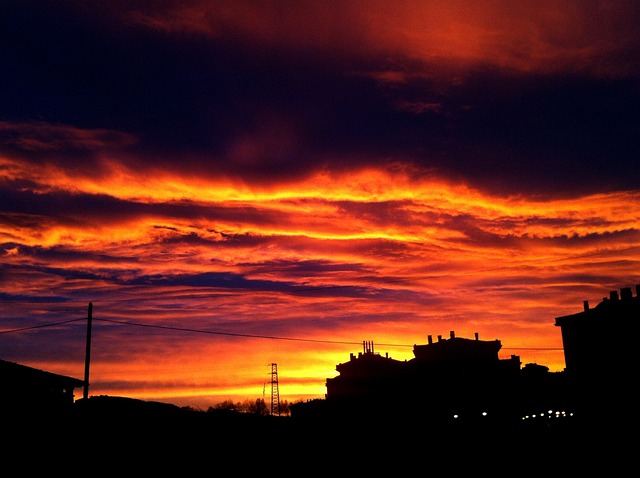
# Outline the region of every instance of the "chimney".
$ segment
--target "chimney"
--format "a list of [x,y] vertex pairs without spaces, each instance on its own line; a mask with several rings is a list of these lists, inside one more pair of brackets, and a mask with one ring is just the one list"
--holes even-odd
[[616,290],[612,291],[610,291],[610,299],[613,300],[618,300],[619,296],[618,295],[618,291]]
[[454,331],[450,331],[450,338],[454,338],[455,336],[455,335]]
[[632,292],[630,287],[624,287],[626,288],[621,288],[620,292],[621,294],[621,300],[625,301],[627,300],[631,300],[632,298]]
[[477,341],[479,339],[479,335],[478,332],[475,332],[475,340]]
[[442,335],[438,335],[437,338],[439,343],[442,339]]
[[428,344],[432,344],[433,343],[432,336],[433,335],[428,335]]
[[584,300],[583,303],[584,311],[588,311],[589,309],[589,304],[588,300]]

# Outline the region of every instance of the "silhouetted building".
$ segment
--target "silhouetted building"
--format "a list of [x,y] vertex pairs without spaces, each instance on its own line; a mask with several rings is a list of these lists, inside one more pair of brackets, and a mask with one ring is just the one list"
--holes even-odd
[[520,356],[512,355],[507,359],[499,359],[499,352],[502,346],[499,340],[481,341],[476,333],[474,339],[456,337],[452,330],[448,339],[438,336],[436,342],[428,335],[428,343],[424,345],[413,345],[414,358],[408,362],[410,382],[410,397],[421,400],[423,409],[421,414],[427,414],[437,421],[475,423],[492,423],[509,421],[516,418],[515,409],[518,397],[517,386],[518,373],[521,365]]
[[335,401],[356,401],[360,404],[380,401],[397,400],[398,387],[401,383],[406,368],[405,363],[374,352],[374,346],[372,342],[363,342],[363,352],[359,353],[357,357],[352,353],[349,361],[336,366],[339,376],[326,379],[327,399]]
[[[351,354],[348,362],[336,365],[339,376],[327,379],[326,412],[351,418],[358,417],[376,420],[418,420],[433,426],[519,426],[524,417],[539,416],[565,409],[568,405],[566,389],[562,382],[562,373],[549,373],[548,367],[528,363],[522,370],[519,356],[513,355],[507,359],[500,359],[498,354],[502,346],[500,340],[484,341],[479,339],[478,334],[472,339],[457,337],[452,330],[448,340],[439,335],[436,342],[428,335],[428,344],[413,346],[414,359],[400,361],[375,353],[372,342],[363,342],[363,350],[357,357]],[[320,410],[320,403],[313,403],[314,410]],[[304,413],[299,406],[291,413]]]
[[[640,336],[640,286],[636,286],[636,296],[629,287],[613,291],[592,309],[585,300],[582,312],[556,318],[555,323],[561,330],[566,366],[563,372],[549,372],[548,367],[532,363],[521,367],[520,357],[513,355],[507,359],[499,359],[500,340],[487,341],[457,337],[452,330],[448,339],[438,336],[435,342],[430,335],[426,345],[413,345],[414,359],[400,361],[374,353],[373,342],[363,342],[363,352],[336,366],[339,375],[326,380],[327,392],[325,404],[314,403],[311,409],[344,417],[367,417],[373,420],[398,419],[422,420],[432,425],[446,425],[461,424],[507,426],[537,423],[546,427],[569,420],[586,426],[635,427],[639,422],[634,416],[638,407],[637,390],[639,356],[636,351],[637,341]],[[291,415],[300,414],[303,407],[293,406]]]
[[18,412],[48,414],[68,411],[74,403],[74,389],[84,387],[84,381],[70,377],[44,371],[4,360],[0,360],[0,413],[4,414]]
[[636,285],[635,298],[630,287],[620,289],[620,293],[613,291],[593,308],[584,300],[582,312],[555,318],[555,325],[560,327],[562,337],[567,376],[575,395],[574,400],[584,415],[606,421],[617,420],[631,409],[637,409],[638,367],[640,360],[637,350],[640,333],[640,285]]

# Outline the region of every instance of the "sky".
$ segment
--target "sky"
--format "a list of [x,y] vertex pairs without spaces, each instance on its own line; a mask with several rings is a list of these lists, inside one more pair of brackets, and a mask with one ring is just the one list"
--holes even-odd
[[[68,1],[0,1],[0,358],[82,380],[90,344],[90,395],[125,396],[205,409],[221,402],[279,398],[290,402],[325,397],[325,379],[338,375],[335,368],[372,341],[375,352],[400,360],[413,359],[413,346],[442,335],[501,341],[500,359],[518,355],[522,364],[537,363],[561,372],[565,365],[557,317],[582,311],[586,299],[593,307],[612,291],[640,285],[640,2],[634,1],[293,1]],[[86,340],[91,303],[91,341]]]

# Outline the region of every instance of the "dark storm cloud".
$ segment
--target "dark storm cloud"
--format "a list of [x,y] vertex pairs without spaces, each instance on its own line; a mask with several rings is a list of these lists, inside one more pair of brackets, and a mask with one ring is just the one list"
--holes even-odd
[[[74,194],[66,192],[34,193],[5,183],[0,185],[0,201],[5,209],[13,212],[5,216],[5,220],[23,222],[32,225],[36,220],[33,216],[41,216],[43,221],[64,223],[68,225],[95,223],[103,221],[111,221],[123,222],[143,216],[194,219],[205,217],[237,220],[240,216],[246,221],[258,224],[278,224],[284,220],[284,216],[276,211],[263,210],[257,207],[227,206],[221,207],[202,206],[189,201],[152,204],[118,199],[104,194]],[[236,234],[232,239],[236,242],[248,239]],[[24,218],[19,214],[30,214]]]
[[[497,278],[490,281],[483,279],[469,282],[471,286],[476,287],[480,290],[484,287],[506,291],[510,290],[516,293],[521,294],[526,293],[530,294],[531,287],[535,290],[545,290],[550,291],[554,289],[562,289],[569,288],[576,283],[584,284],[585,290],[589,284],[607,283],[607,274],[589,273],[558,273],[558,281],[551,284],[543,277],[534,275],[520,276],[516,277],[518,285],[514,287],[508,279],[502,278]],[[586,290],[585,296],[591,293]],[[598,289],[598,293],[602,293],[602,289]]]
[[[399,292],[393,291],[375,290],[369,287],[353,286],[308,286],[286,281],[251,279],[242,274],[223,272],[211,272],[191,274],[146,274],[132,267],[138,262],[139,258],[122,256],[114,257],[105,254],[82,252],[58,245],[50,248],[24,246],[11,243],[7,243],[0,246],[6,252],[18,247],[24,262],[20,265],[9,265],[3,268],[3,276],[6,278],[24,273],[37,274],[53,277],[83,281],[97,281],[111,284],[158,287],[171,286],[184,286],[200,288],[208,288],[212,287],[231,290],[276,291],[297,295],[339,297],[370,297],[383,294],[390,297]],[[256,271],[286,272],[288,276],[296,276],[296,268],[302,272],[305,264],[307,274],[351,270],[355,268],[337,264],[321,264],[319,260],[314,266],[313,261],[306,261],[302,263],[280,264],[244,264],[243,267]],[[130,264],[125,271],[113,267],[124,263]],[[47,296],[41,300],[61,301],[66,299]],[[20,300],[20,295],[6,294],[6,298]],[[84,265],[76,267],[70,267],[75,263]],[[87,267],[88,262],[93,265]]]
[[[576,76],[562,72],[524,74],[493,65],[443,67],[399,54],[389,66],[406,81],[385,84],[377,79],[383,52],[353,49],[337,50],[308,49],[287,43],[270,44],[270,52],[260,47],[257,39],[241,39],[240,31],[220,29],[215,35],[192,32],[169,32],[129,20],[104,7],[93,13],[87,5],[65,2],[57,5],[39,2],[18,2],[4,9],[3,35],[9,44],[0,57],[7,73],[1,80],[0,110],[4,121],[47,121],[91,130],[97,129],[137,138],[137,142],[120,143],[129,154],[129,166],[173,168],[176,158],[181,156],[180,171],[211,175],[220,172],[252,182],[268,182],[303,176],[325,166],[338,171],[401,160],[486,189],[508,193],[529,192],[571,195],[596,189],[630,189],[639,187],[640,176],[629,173],[638,167],[640,126],[635,112],[640,108],[640,95],[636,76]],[[145,12],[136,3],[130,11]],[[70,150],[84,157],[87,150]],[[57,158],[66,162],[74,155]]]
[[352,217],[366,220],[370,224],[378,226],[386,224],[419,222],[421,218],[431,220],[435,214],[425,213],[416,214],[406,210],[415,204],[410,201],[404,200],[402,201],[386,201],[368,202],[346,201],[336,201],[334,204],[340,208],[341,214],[345,213]]
[[639,187],[638,177],[628,173],[639,165],[638,149],[640,145],[638,139],[639,125],[636,112],[640,106],[640,92],[636,80],[599,78],[580,78],[569,75],[516,75],[495,71],[471,76],[452,96],[458,107],[451,125],[447,153],[451,164],[441,163],[444,168],[450,167],[456,175],[476,178],[474,184],[499,188],[501,182],[514,185],[513,191],[554,191],[567,196],[592,190],[631,189]]
[[607,255],[606,244],[614,243],[633,244],[637,242],[638,236],[638,230],[629,229],[611,232],[593,233],[580,235],[578,234],[557,236],[550,238],[542,238],[538,239],[539,242],[567,248],[582,246],[597,247],[600,243],[604,248],[594,254],[599,255]]
[[207,231],[214,233],[223,240],[213,240],[193,232],[185,233],[178,232],[177,228],[173,228],[164,226],[153,226],[157,229],[174,231],[176,234],[159,238],[158,243],[165,245],[181,245],[204,246],[211,246],[229,248],[250,248],[271,243],[274,239],[271,237],[247,233],[241,234],[229,234],[214,230]]
[[90,263],[95,267],[99,267],[100,264],[133,264],[138,262],[139,258],[134,256],[128,256],[120,254],[116,255],[112,255],[95,252],[83,251],[65,246],[60,245],[56,245],[48,247],[22,245],[17,243],[5,243],[0,245],[0,250],[6,252],[10,250],[19,250],[21,257],[30,259],[37,264],[51,263],[52,264],[65,264],[65,266],[69,266],[73,264],[83,264]]
[[[518,218],[505,217],[491,221],[484,221],[480,218],[475,218],[479,223],[488,226],[492,224],[500,224],[501,227],[506,230],[510,229],[515,230],[519,227],[525,226],[529,229],[540,226],[545,228],[560,229],[570,227],[605,227],[611,224],[611,220],[603,217],[591,217],[587,218],[575,217],[547,217],[540,215],[533,215],[535,216],[517,217]],[[471,220],[471,217],[466,218]]]
[[135,139],[129,135],[107,130],[88,130],[40,121],[11,123],[6,121],[0,121],[0,151],[20,158],[24,161],[45,161],[62,164],[68,169],[82,167],[88,172],[94,175],[99,172],[100,164],[97,157],[96,152],[117,150],[134,143]]
[[[590,247],[595,247],[599,244],[605,245],[614,242],[632,242],[637,238],[638,232],[633,229],[628,229],[611,232],[560,234],[550,237],[539,237],[534,234],[516,234],[509,230],[508,221],[499,232],[492,232],[482,227],[483,220],[475,218],[468,218],[464,220],[455,220],[446,224],[449,228],[463,233],[464,237],[451,239],[452,243],[464,244],[488,248],[490,249],[495,247],[514,250],[525,249],[534,245],[541,247],[561,247],[565,248]],[[555,224],[562,225],[568,228],[572,226],[587,226],[578,221],[551,221]]]
[[249,268],[255,273],[262,273],[266,272],[277,273],[285,273],[289,277],[310,277],[319,276],[322,274],[331,274],[337,272],[356,272],[361,274],[366,271],[371,272],[361,264],[349,264],[342,262],[339,263],[326,260],[275,260],[265,261],[261,263],[253,263],[249,262],[239,264],[240,266]]
[[302,286],[287,282],[255,279],[249,279],[241,274],[222,272],[207,272],[195,274],[180,274],[171,276],[163,275],[146,275],[131,279],[120,281],[120,284],[154,286],[178,286],[201,287],[212,287],[233,290],[274,291],[296,294],[336,297],[363,297],[372,295],[373,290],[366,287],[350,286]]
[[[0,301],[22,302],[37,303],[42,303],[46,304],[53,303],[62,303],[71,300],[67,297],[55,295],[35,295],[13,294],[4,292],[0,292]],[[19,315],[18,319],[22,320],[25,318]],[[4,317],[8,321],[12,319]],[[8,322],[5,323],[6,326]],[[19,323],[16,327],[20,325]]]
[[17,215],[17,220],[21,220],[19,214],[30,214],[29,218],[24,220],[35,222],[34,216],[41,216],[43,221],[61,222],[70,225],[76,224],[78,225],[107,220],[125,220],[139,215],[144,212],[151,212],[148,208],[153,206],[120,200],[106,195],[74,194],[65,192],[37,193],[26,191],[4,184],[0,189],[0,200],[8,211],[12,211],[11,215]]
[[[36,263],[34,264],[24,264],[16,266],[9,266],[4,270],[8,274],[19,274],[25,272],[33,275],[34,277],[40,275],[41,277],[48,276],[65,279],[91,282],[95,281],[120,282],[119,276],[123,273],[118,269],[100,268],[66,268],[66,264],[57,266],[47,266]],[[126,274],[133,274],[135,270],[128,270]],[[49,256],[55,256],[55,253]]]

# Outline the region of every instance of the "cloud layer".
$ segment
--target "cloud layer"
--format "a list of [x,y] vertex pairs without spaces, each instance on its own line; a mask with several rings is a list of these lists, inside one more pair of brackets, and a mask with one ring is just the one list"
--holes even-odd
[[0,214],[2,358],[78,377],[82,376],[85,321],[48,325],[86,316],[87,302],[94,303],[96,322],[93,386],[96,393],[157,398],[204,406],[222,396],[258,396],[272,364],[277,361],[291,398],[324,395],[324,380],[366,339],[399,358],[411,358],[411,346],[454,329],[458,335],[502,340],[504,352],[560,370],[565,365],[554,317],[580,311],[583,299],[596,302],[610,291],[640,283],[639,182],[639,3],[581,2],[263,2],[58,2],[50,4],[26,1],[1,7],[0,28],[8,46],[0,54],[6,73],[0,77]]

